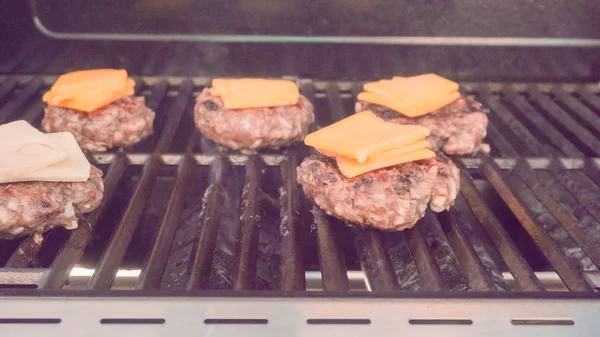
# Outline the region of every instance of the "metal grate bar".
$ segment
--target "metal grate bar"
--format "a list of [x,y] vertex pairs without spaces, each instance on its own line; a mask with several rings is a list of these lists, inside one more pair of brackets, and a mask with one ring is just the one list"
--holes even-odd
[[104,198],[99,208],[87,216],[87,221],[90,226],[81,226],[75,230],[73,232],[53,262],[49,270],[45,283],[40,286],[40,288],[51,289],[61,289],[68,279],[71,270],[82,254],[88,242],[92,232],[103,212],[111,200],[124,173],[127,166],[127,161],[124,155],[118,155],[111,164],[104,180]]
[[90,289],[103,290],[110,289],[119,267],[126,252],[130,241],[133,235],[139,219],[152,190],[154,181],[160,168],[160,159],[156,154],[151,156],[148,162],[144,167],[141,177],[125,213],[112,236],[88,285]]
[[600,186],[600,167],[598,163],[591,159],[587,158],[584,162],[584,167],[583,169],[586,174],[596,183],[596,185]]
[[326,291],[349,291],[349,284],[347,272],[343,254],[337,242],[329,217],[317,206],[313,205],[312,213],[314,217],[315,224],[317,232],[317,240],[319,257],[319,261],[322,277],[323,289]]
[[[337,241],[332,227],[331,218],[324,213],[320,208],[313,204],[312,211],[313,216],[317,233],[317,240],[319,257],[319,261],[322,277],[322,283],[324,291],[348,291],[350,287],[344,257]],[[311,127],[311,131],[315,129],[317,125],[323,125],[322,117],[323,113],[317,110],[315,98],[315,89],[313,81],[303,81],[301,85],[301,90],[303,94],[315,107],[315,122]]]
[[530,125],[538,129],[540,135],[544,136],[544,141],[552,143],[565,154],[578,157],[583,156],[583,153],[569,140],[535,109],[522,96],[510,87],[506,87],[502,92],[506,95],[505,96],[514,107],[517,112],[519,112],[521,117],[530,121]]
[[[600,222],[600,208],[598,208],[598,204],[593,197],[597,194],[597,190],[592,186],[588,186],[584,183],[571,178],[564,165],[560,160],[554,159],[548,169],[553,173],[553,178],[561,182],[575,198],[596,220]],[[575,174],[585,179],[585,173],[576,170]],[[584,166],[587,164],[585,161]]]
[[382,242],[380,232],[369,228],[364,229],[354,224],[352,231],[357,251],[360,258],[361,265],[368,279],[371,290],[376,292],[401,290],[397,278],[388,255]]
[[281,163],[281,176],[283,185],[280,189],[280,194],[279,199],[281,208],[280,213],[281,223],[280,227],[281,239],[281,266],[282,290],[286,291],[295,290],[305,290],[306,284],[304,262],[304,254],[302,250],[302,237],[304,236],[303,227],[297,215],[299,207],[299,202],[296,178],[297,157],[297,153],[295,149],[289,149],[285,155],[286,159]]
[[161,132],[160,138],[153,152],[162,153],[168,151],[183,116],[186,108],[189,103],[192,91],[194,87],[194,83],[189,80],[185,80],[179,90],[178,97],[170,113],[169,118],[164,128]]
[[[504,123],[508,128],[509,132],[513,132],[522,141],[518,147],[529,150],[525,153],[530,155],[541,154],[547,155],[548,151],[538,140],[528,132],[526,127],[517,119],[513,117],[511,112],[505,107],[502,104],[489,90],[488,88],[484,87],[477,92],[483,103],[492,109],[494,113],[488,115],[491,120],[496,124],[499,129],[507,129],[500,127]],[[517,139],[512,139],[513,141],[517,141]]]
[[563,131],[567,133],[567,137],[571,139],[577,139],[581,145],[584,145],[586,154],[592,153],[596,155],[600,154],[600,141],[591,132],[580,125],[566,112],[559,107],[546,95],[534,87],[530,87],[529,91],[531,100],[539,105],[542,109],[548,113],[547,117],[552,119],[557,127],[564,128]]
[[214,161],[211,168],[210,184],[205,191],[203,201],[199,233],[193,249],[193,257],[188,271],[189,279],[186,288],[189,290],[202,289],[207,287],[208,280],[210,269],[212,262],[221,214],[221,206],[219,203],[223,192],[223,188],[222,184],[225,173],[225,166],[229,164],[223,156],[219,156]]
[[242,207],[241,226],[239,231],[234,270],[234,290],[251,289],[256,275],[259,233],[260,225],[260,201],[262,196],[261,181],[260,179],[262,167],[262,161],[258,156],[254,155],[248,159],[246,166],[246,183],[242,195]]
[[438,217],[446,235],[462,267],[463,272],[465,273],[469,281],[469,285],[472,290],[479,291],[489,291],[496,290],[495,285],[490,275],[480,260],[464,233],[456,218],[458,214],[457,209],[453,209],[449,212],[438,213]]
[[431,210],[427,210],[423,218],[419,221],[419,225],[415,227],[421,234],[426,242],[426,246],[430,251],[439,267],[443,278],[450,291],[460,291],[468,289],[468,281],[466,275],[462,272],[461,267],[455,253],[446,236],[438,219]]
[[[186,87],[182,87],[173,109],[169,115],[165,129],[161,135],[155,151],[150,157],[143,169],[142,174],[134,193],[122,219],[112,236],[88,285],[91,289],[109,289],[121,264],[129,244],[137,226],[145,205],[149,197],[160,168],[161,163],[159,152],[168,149],[188,101],[192,89],[189,85]],[[155,110],[162,99],[164,93],[162,86],[154,89],[153,93],[159,93],[160,99],[156,98],[149,103],[150,108]]]
[[28,82],[23,90],[19,93],[17,97],[5,105],[0,109],[0,124],[4,124],[12,114],[19,110],[23,105],[30,101],[32,96],[37,92],[38,92],[43,85],[44,84],[41,78],[35,77]]
[[[524,158],[518,160],[514,171],[520,176],[539,199],[559,222],[584,250],[597,266],[600,261],[600,251],[598,242],[588,233],[576,224],[572,216],[565,210],[563,206],[552,197],[550,193],[538,180],[534,171]],[[535,138],[524,128],[518,135],[524,143],[528,143]],[[500,114],[511,120],[511,114],[508,110],[500,113]],[[540,150],[542,154],[547,154],[542,148]]]
[[13,77],[12,77],[3,82],[1,86],[0,84],[0,100],[2,99],[11,92],[16,86],[18,82],[17,78]]
[[513,213],[524,227],[552,265],[561,279],[570,290],[575,291],[588,291],[591,289],[580,274],[578,270],[569,264],[568,260],[557,245],[539,223],[533,217],[523,203],[513,192],[509,187],[503,178],[500,170],[494,162],[485,155],[478,155],[483,162],[480,170],[487,179],[506,203]]
[[140,275],[136,283],[136,289],[159,289],[161,278],[165,269],[174,237],[184,206],[186,188],[193,171],[195,160],[188,154],[182,159],[175,178],[175,183],[168,206],[151,252],[146,263],[142,266]]
[[28,237],[23,239],[4,266],[6,268],[25,268],[33,264],[36,256],[41,247],[41,242],[36,240],[32,237]]
[[577,88],[577,92],[584,101],[593,107],[596,111],[600,110],[600,97],[597,96],[593,93],[587,89],[583,87]]
[[590,130],[596,134],[600,134],[600,120],[599,116],[592,111],[585,105],[576,99],[570,94],[566,92],[559,87],[556,87],[551,91],[558,100],[565,107],[575,116],[580,120],[580,124],[588,127],[594,130]]
[[514,157],[519,155],[515,148],[507,141],[505,137],[503,137],[499,131],[494,123],[489,123],[487,131],[490,139],[491,137],[493,144],[499,149],[501,156],[506,157]]
[[433,257],[427,248],[427,244],[421,234],[417,229],[412,228],[403,231],[411,253],[419,274],[421,289],[427,291],[446,291],[448,288],[444,282],[440,270]]
[[570,215],[563,205],[554,199],[550,193],[537,178],[535,173],[526,161],[522,158],[518,160],[517,165],[514,169],[533,192],[536,196],[567,231],[570,235],[581,247],[596,266],[600,266],[600,243],[595,240],[593,236],[577,224],[575,219]]
[[348,112],[344,109],[340,95],[340,90],[337,84],[333,82],[328,83],[326,91],[331,112],[332,118],[334,122],[342,119],[348,116],[348,114],[354,112]]
[[498,219],[487,206],[472,180],[465,169],[461,166],[461,187],[460,192],[465,198],[467,202],[478,219],[481,225],[485,230],[498,251],[507,265],[511,273],[522,291],[542,291],[543,288],[539,280],[518,250],[516,246]]

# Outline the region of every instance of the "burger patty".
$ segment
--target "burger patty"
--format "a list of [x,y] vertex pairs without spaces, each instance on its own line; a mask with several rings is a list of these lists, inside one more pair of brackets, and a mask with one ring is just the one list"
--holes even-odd
[[59,226],[74,230],[78,225],[78,217],[82,214],[89,213],[100,205],[103,195],[102,171],[92,166],[90,177],[86,182],[29,182],[0,184],[0,239],[11,239],[32,234],[42,233]]
[[144,97],[138,97],[128,96],[120,99],[90,113],[83,112],[51,105],[46,107],[42,127],[47,132],[59,132],[68,131],[72,133],[82,149],[97,152],[103,152],[111,148],[131,145],[136,143],[152,134],[155,113],[146,106]]
[[453,205],[460,185],[459,170],[448,158],[441,156],[437,158],[412,162],[369,172],[353,178],[348,178],[342,175],[333,160],[317,155],[306,158],[297,169],[298,181],[303,187],[305,194],[327,213],[350,223],[365,226],[370,226],[384,230],[402,230],[411,227],[424,216],[428,203],[433,211],[440,212]]
[[439,150],[451,155],[456,154],[471,154],[478,151],[487,132],[488,118],[482,105],[470,97],[462,96],[449,104],[441,108],[423,116],[414,118],[405,117],[394,111],[386,107],[365,102],[357,102],[356,111],[370,110],[382,118],[395,123],[409,125],[422,125],[428,127],[430,131],[430,135],[428,139],[434,149]]
[[314,114],[313,107],[309,100],[302,95],[295,105],[260,108],[238,109],[233,110],[225,108],[221,98],[211,94],[211,89],[207,88],[197,98],[194,113],[196,125],[203,135],[214,142],[236,150],[241,149],[254,149],[266,147],[277,148],[293,142],[303,140],[308,132],[309,125],[314,122]]

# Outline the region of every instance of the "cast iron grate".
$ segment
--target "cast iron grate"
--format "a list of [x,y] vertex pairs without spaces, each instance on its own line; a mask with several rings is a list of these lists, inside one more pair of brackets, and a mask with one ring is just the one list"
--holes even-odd
[[[310,204],[295,181],[295,167],[309,151],[300,144],[281,151],[266,151],[249,155],[223,152],[196,131],[191,120],[195,94],[210,81],[206,78],[165,78],[139,77],[138,92],[147,97],[147,104],[157,112],[156,132],[151,138],[127,150],[89,156],[105,173],[105,197],[101,207],[81,221],[79,229],[69,232],[58,228],[46,234],[41,244],[32,238],[0,242],[0,285],[7,288],[36,286],[41,289],[74,289],[73,268],[86,269],[92,275],[79,287],[94,290],[111,290],[119,274],[138,269],[131,286],[138,290],[188,290],[209,289],[302,291],[316,287],[310,275],[318,275],[317,290],[348,292],[360,288],[352,277],[358,270],[365,273],[364,287],[371,291],[539,291],[550,290],[539,278],[549,272],[558,276],[558,283],[571,291],[591,291],[597,287],[600,258],[600,169],[599,162],[600,98],[592,85],[465,83],[463,88],[491,109],[487,141],[492,153],[454,159],[461,167],[462,189],[454,209],[440,214],[429,213],[414,229],[394,234],[347,227]],[[53,77],[1,77],[0,88],[0,124],[21,118],[39,126],[43,110],[41,95],[53,81]],[[360,83],[299,80],[302,92],[315,104],[318,125],[326,125],[351,113]]]

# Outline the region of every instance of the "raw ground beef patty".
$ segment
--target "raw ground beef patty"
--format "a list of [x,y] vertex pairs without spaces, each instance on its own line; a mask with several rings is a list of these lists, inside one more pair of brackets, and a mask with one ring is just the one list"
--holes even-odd
[[303,140],[308,132],[308,126],[314,122],[313,105],[302,95],[295,105],[261,108],[239,109],[231,110],[225,108],[222,99],[211,94],[211,89],[207,88],[197,98],[194,113],[196,125],[203,135],[216,143],[235,150],[246,149],[254,149],[266,147],[277,148],[294,142]]
[[348,178],[342,175],[333,160],[319,155],[314,155],[305,159],[297,169],[298,181],[303,187],[305,194],[327,213],[350,223],[365,226],[370,226],[384,230],[402,230],[411,227],[424,216],[428,203],[434,212],[441,212],[453,205],[460,185],[459,170],[448,158],[441,156],[437,158],[412,162],[369,172],[353,178]]
[[146,106],[144,97],[138,97],[128,96],[120,99],[90,113],[83,112],[51,105],[46,107],[42,127],[47,132],[61,132],[68,131],[73,134],[82,149],[95,152],[103,152],[111,148],[131,145],[136,143],[152,134],[155,113]]
[[487,132],[488,118],[482,105],[470,97],[462,96],[446,106],[420,117],[413,118],[405,117],[398,113],[385,107],[365,102],[357,102],[355,111],[369,110],[373,112],[384,119],[395,123],[409,125],[422,125],[428,127],[431,135],[427,138],[433,148],[450,155],[464,155],[471,154],[478,151]]
[[68,229],[77,228],[79,216],[92,211],[100,205],[103,195],[102,171],[92,166],[90,177],[87,182],[29,182],[0,184],[0,239],[11,239],[32,234],[40,234],[55,227],[62,226]]

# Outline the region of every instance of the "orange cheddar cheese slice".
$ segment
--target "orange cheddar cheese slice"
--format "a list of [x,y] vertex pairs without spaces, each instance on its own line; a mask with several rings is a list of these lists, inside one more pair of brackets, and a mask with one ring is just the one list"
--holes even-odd
[[99,91],[95,93],[93,92],[89,92],[84,95],[80,95],[66,99],[62,99],[56,104],[52,104],[62,107],[90,113],[123,97],[134,95],[134,88],[131,87],[121,91],[111,93]]
[[211,93],[220,97],[223,101],[225,108],[230,109],[235,109],[254,108],[293,105],[298,102],[300,95],[298,88],[294,82],[285,80],[252,79],[248,78],[242,79],[213,79]]
[[96,69],[94,70],[89,70],[77,71],[61,75],[53,85],[51,90],[62,91],[66,91],[85,86],[102,86],[110,88],[115,86],[123,88],[127,80],[127,74],[126,70],[108,69]]
[[450,103],[461,96],[458,91],[459,85],[455,82],[451,81],[435,74],[426,74],[410,77],[395,77],[390,80],[382,80],[365,84],[364,87],[365,92],[359,94],[358,99],[387,107],[408,117],[418,117],[438,109]]
[[451,92],[458,91],[459,87],[459,84],[433,73],[429,73],[410,77],[393,77],[392,82],[400,84],[407,83],[414,88],[419,90],[423,89],[427,89],[434,92]]
[[408,104],[400,100],[396,100],[392,98],[368,92],[361,92],[357,97],[358,100],[368,102],[374,104],[380,105],[391,109],[404,115],[408,117],[418,117],[424,115],[429,112],[423,108]]
[[[368,158],[367,161],[375,160],[379,160],[392,153],[395,154],[400,154],[415,151],[424,148],[430,148],[430,143],[426,140],[423,140],[408,144],[399,148],[386,151],[379,154],[374,155]],[[314,149],[324,155],[329,157],[338,158],[344,158],[349,160],[353,160],[345,157],[338,156],[334,153],[330,152],[320,149]]]
[[307,135],[305,139],[305,144],[330,154],[335,154],[336,157],[347,157],[361,163],[365,162],[368,157],[393,149],[422,140],[430,134],[427,127],[416,125],[403,125],[387,122],[368,111],[362,111],[340,121]]
[[134,94],[135,83],[133,79],[129,78],[125,70],[109,69],[98,69],[92,70],[77,71],[60,76],[49,91],[44,94],[43,101],[51,105],[72,109],[89,113],[115,101],[123,97],[129,96]]
[[340,171],[343,175],[349,178],[352,178],[371,171],[383,168],[419,160],[434,158],[437,155],[431,150],[425,147],[409,152],[405,152],[402,148],[386,152],[369,158],[366,162],[360,163],[355,160],[341,157],[336,158],[337,164]]

